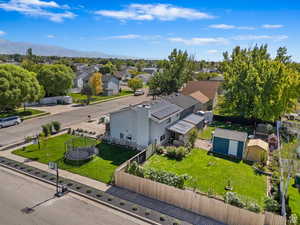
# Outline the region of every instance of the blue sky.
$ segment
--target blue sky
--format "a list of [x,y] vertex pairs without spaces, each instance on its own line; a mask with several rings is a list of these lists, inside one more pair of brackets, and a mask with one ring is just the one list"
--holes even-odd
[[174,47],[186,50],[198,59],[217,60],[222,60],[222,52],[230,50],[235,46],[250,47],[256,44],[268,43],[271,54],[274,54],[279,46],[286,46],[295,61],[300,61],[300,47],[299,43],[300,31],[300,1],[294,0],[277,1],[273,0],[231,1],[178,0],[144,1],[138,0],[134,1],[74,0],[69,1],[55,0],[0,0],[0,38],[9,40],[54,45],[79,50],[98,51],[110,54],[149,58],[165,58]]

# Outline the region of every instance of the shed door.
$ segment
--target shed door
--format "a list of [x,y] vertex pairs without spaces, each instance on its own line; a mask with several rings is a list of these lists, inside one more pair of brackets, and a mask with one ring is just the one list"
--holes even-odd
[[236,141],[230,140],[229,143],[229,147],[228,154],[230,155],[237,156],[238,148],[238,141]]

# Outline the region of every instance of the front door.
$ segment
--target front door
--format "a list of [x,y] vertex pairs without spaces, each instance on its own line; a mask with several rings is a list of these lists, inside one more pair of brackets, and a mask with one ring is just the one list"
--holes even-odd
[[228,154],[230,155],[237,156],[238,148],[238,141],[236,141],[230,140],[229,143],[229,149]]

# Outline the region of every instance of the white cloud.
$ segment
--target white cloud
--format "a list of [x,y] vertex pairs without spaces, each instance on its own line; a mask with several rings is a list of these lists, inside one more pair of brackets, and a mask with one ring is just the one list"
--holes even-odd
[[131,34],[127,34],[125,35],[121,35],[111,36],[99,38],[100,40],[104,40],[119,39],[133,39],[150,40],[156,40],[161,38],[161,36],[159,35],[145,35]]
[[195,10],[195,9],[179,7],[171,4],[131,4],[123,9],[118,11],[116,10],[100,10],[95,12],[95,14],[103,16],[110,17],[121,20],[153,20],[155,19],[165,21],[169,21],[179,19],[186,19],[190,20],[199,19],[210,19],[215,17],[206,13]]
[[210,28],[219,29],[225,29],[223,30],[231,29],[246,30],[252,30],[256,29],[254,27],[246,26],[239,26],[224,24],[214,24],[209,26]]
[[168,38],[169,41],[173,42],[182,43],[186,45],[201,45],[218,44],[228,44],[228,40],[224,38],[201,38],[197,37],[189,39],[179,38],[181,37],[178,37],[174,38]]
[[126,35],[121,35],[108,37],[107,39],[137,39],[141,37],[140,35],[133,34],[130,34]]
[[[6,11],[15,11],[25,15],[40,17],[44,17],[54,22],[61,22],[65,19],[71,19],[77,16],[73,13],[69,11],[57,12],[57,10],[66,9],[70,7],[66,5],[60,5],[53,1],[47,2],[48,1],[34,0],[11,0],[5,3],[0,3],[0,8]],[[55,12],[49,10],[53,9],[54,7],[56,10]]]
[[266,24],[262,25],[262,28],[269,29],[276,29],[284,27],[283,25],[279,24]]
[[210,50],[208,50],[207,53],[210,54],[214,54],[218,53],[218,50],[214,49]]
[[6,34],[6,32],[2,31],[1,29],[0,32],[0,36],[2,36]]
[[288,36],[286,35],[273,35],[275,36],[269,35],[240,35],[238,36],[232,37],[233,40],[243,41],[260,40],[267,40],[280,41],[288,38]]
[[51,39],[57,37],[54,35],[50,34],[46,36],[48,37],[46,38],[50,38]]

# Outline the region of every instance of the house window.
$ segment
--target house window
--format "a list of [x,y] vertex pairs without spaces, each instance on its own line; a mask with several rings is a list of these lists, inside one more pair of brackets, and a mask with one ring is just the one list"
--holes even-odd
[[124,134],[122,133],[120,133],[120,139],[124,139]]
[[163,141],[165,138],[165,134],[160,137],[160,141]]
[[127,140],[132,140],[132,137],[131,136],[127,136]]
[[171,119],[170,117],[167,121],[167,124],[171,123]]

